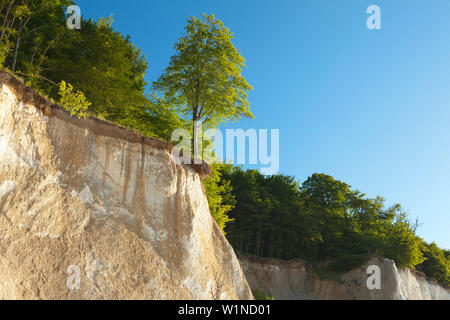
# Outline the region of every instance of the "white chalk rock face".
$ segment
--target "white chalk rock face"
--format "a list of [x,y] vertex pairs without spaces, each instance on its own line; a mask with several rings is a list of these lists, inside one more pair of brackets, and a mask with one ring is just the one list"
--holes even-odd
[[309,264],[302,260],[288,261],[261,258],[247,255],[240,255],[239,258],[250,286],[254,289],[259,288],[275,299],[298,300],[450,300],[450,292],[446,288],[418,273],[407,269],[397,269],[394,261],[380,257],[373,257],[364,264],[340,275],[340,279],[321,279],[316,275]]
[[179,165],[174,162],[169,145],[161,141],[142,137],[134,132],[93,119],[83,120],[72,118],[9,75],[0,74],[0,299],[252,299],[251,292],[233,250],[210,215],[199,172],[189,166]]

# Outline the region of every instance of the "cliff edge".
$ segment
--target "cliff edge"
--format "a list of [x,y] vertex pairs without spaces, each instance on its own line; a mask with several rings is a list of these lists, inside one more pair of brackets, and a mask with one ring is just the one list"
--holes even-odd
[[208,169],[176,164],[172,157],[170,144],[159,140],[143,137],[136,132],[95,119],[75,119],[7,73],[0,73],[0,299],[252,299],[252,294],[233,250],[209,213],[207,200],[202,187],[201,176]]

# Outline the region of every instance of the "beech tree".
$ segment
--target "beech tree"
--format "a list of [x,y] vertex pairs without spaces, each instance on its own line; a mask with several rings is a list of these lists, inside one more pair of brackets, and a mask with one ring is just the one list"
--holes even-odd
[[[233,34],[226,28],[222,22],[213,15],[202,14],[202,19],[190,16],[186,28],[186,35],[179,39],[175,45],[176,54],[171,57],[169,65],[161,76],[153,85],[154,89],[163,93],[165,99],[170,103],[176,105],[181,114],[192,121],[193,135],[193,141],[197,142],[197,123],[201,122],[203,127],[213,127],[227,120],[236,120],[242,117],[254,117],[250,111],[247,92],[252,89],[250,85],[241,74],[242,70],[245,66],[245,60],[232,43]],[[198,155],[197,143],[194,143],[194,156]]]

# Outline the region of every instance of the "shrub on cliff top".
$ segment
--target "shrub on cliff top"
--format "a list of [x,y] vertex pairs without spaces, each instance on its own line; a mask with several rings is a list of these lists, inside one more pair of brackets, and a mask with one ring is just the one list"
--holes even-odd
[[76,116],[79,118],[87,118],[88,114],[87,111],[91,103],[88,101],[83,93],[79,91],[74,92],[72,84],[66,84],[66,81],[61,81],[59,88],[60,102],[64,109],[70,112],[72,116]]

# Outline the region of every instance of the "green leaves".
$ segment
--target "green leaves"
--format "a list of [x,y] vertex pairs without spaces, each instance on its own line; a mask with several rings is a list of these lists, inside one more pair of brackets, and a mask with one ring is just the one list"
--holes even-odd
[[422,248],[422,240],[414,234],[410,224],[406,219],[405,213],[398,213],[396,220],[389,228],[389,233],[385,241],[384,247],[382,252],[384,256],[393,259],[400,268],[408,267],[413,268],[424,261],[425,259],[421,250]]
[[423,246],[422,251],[425,259],[422,263],[417,266],[417,269],[423,272],[428,276],[431,277],[448,286],[450,286],[450,257],[448,251],[440,249],[434,242],[430,244],[423,242]]
[[66,33],[49,53],[48,70],[43,72],[46,77],[53,80],[64,80],[69,82],[76,88],[84,92],[86,96],[92,103],[92,111],[110,121],[124,123],[125,119],[132,118],[135,114],[144,109],[148,101],[144,95],[145,85],[144,77],[147,65],[140,53],[130,42],[111,27],[112,20],[108,18],[95,22],[90,20],[82,22],[80,31],[67,31]]
[[228,165],[220,164],[212,164],[211,167],[212,172],[208,178],[203,181],[209,206],[210,212],[221,230],[226,234],[225,229],[228,223],[235,220],[228,216],[228,212],[235,206],[235,199],[232,193],[232,188],[229,181],[222,179],[220,169]]
[[71,84],[66,84],[65,80],[60,82],[59,89],[59,95],[61,96],[60,101],[61,105],[68,111],[69,111],[72,116],[74,115],[80,118],[87,118],[88,116],[87,110],[91,104],[86,98],[84,94],[81,91],[73,92],[73,88]]
[[[230,181],[236,205],[229,213],[229,217],[237,219],[227,227],[227,237],[236,250],[261,256],[286,259],[304,258],[314,261],[331,259],[335,264],[334,268],[344,270],[349,265],[361,263],[359,258],[377,254],[393,259],[399,267],[414,267],[424,262],[422,240],[414,234],[414,228],[408,220],[400,205],[385,208],[383,197],[370,198],[357,190],[352,190],[349,185],[326,174],[312,174],[300,187],[293,177],[279,175],[264,177],[254,170],[243,171],[239,166],[222,171],[222,179]],[[439,266],[442,279],[444,264],[440,261]],[[445,256],[444,250],[440,259]]]
[[194,17],[189,18],[186,28],[186,35],[178,40],[174,47],[177,52],[171,59],[169,65],[162,76],[153,85],[154,89],[163,92],[167,101],[176,105],[178,109],[185,117],[189,117],[194,121],[202,121],[204,125],[213,127],[226,120],[236,120],[242,117],[254,117],[250,112],[247,92],[252,88],[241,74],[242,70],[245,66],[245,61],[231,42],[233,35],[214,15],[203,14],[202,19]]

